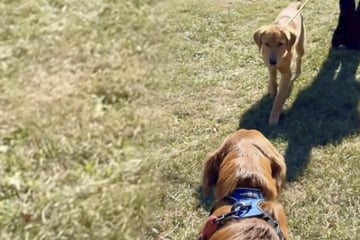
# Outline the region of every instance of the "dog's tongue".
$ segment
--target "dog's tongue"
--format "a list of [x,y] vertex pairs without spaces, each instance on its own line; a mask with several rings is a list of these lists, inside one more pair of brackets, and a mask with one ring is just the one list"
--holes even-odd
[[214,220],[218,218],[212,214],[211,216],[209,216],[206,222],[204,227],[199,236],[198,240],[205,240],[210,238],[213,233],[217,230],[218,224]]

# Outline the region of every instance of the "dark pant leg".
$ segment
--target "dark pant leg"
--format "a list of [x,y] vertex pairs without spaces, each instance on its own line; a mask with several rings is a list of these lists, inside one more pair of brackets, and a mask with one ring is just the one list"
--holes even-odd
[[339,0],[339,7],[340,11],[339,15],[338,24],[334,32],[332,40],[332,46],[335,47],[340,47],[338,46],[343,45],[347,46],[351,42],[352,34],[352,30],[353,21],[355,13],[355,0]]
[[[347,28],[348,28],[347,33],[346,46],[351,49],[360,49],[360,8],[359,3],[357,7],[356,11],[355,8],[351,18],[349,20]],[[355,0],[354,2],[354,9],[355,7]]]
[[355,11],[355,16],[354,25],[352,30],[354,33],[355,37],[355,48],[360,49],[360,0],[359,0],[356,12]]

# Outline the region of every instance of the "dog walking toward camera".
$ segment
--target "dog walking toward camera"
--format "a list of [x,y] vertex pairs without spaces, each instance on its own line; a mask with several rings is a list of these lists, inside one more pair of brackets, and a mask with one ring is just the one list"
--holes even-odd
[[289,240],[286,216],[282,205],[276,200],[283,185],[286,173],[286,165],[283,157],[263,134],[256,130],[250,130],[242,129],[229,135],[224,141],[218,150],[211,154],[205,163],[202,181],[202,191],[205,196],[209,194],[214,186],[215,190],[215,202],[209,217],[203,227],[198,239],[203,240]]
[[[283,106],[290,92],[292,79],[291,64],[293,59],[296,58],[296,70],[294,79],[298,77],[301,72],[302,58],[304,54],[304,32],[303,17],[300,12],[301,1],[297,1],[291,3],[279,13],[273,24],[261,27],[254,32],[253,37],[255,42],[258,46],[265,64],[267,66],[270,76],[268,88],[268,93],[274,100],[270,116],[268,121],[270,125],[275,125],[278,123]],[[279,90],[277,84],[277,72],[281,74]]]

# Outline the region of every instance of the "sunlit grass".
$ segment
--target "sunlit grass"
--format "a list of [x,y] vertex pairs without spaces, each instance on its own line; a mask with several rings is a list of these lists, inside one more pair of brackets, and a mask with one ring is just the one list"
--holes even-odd
[[[2,93],[0,97],[0,239],[194,239],[208,213],[198,195],[198,188],[203,162],[207,154],[219,146],[224,137],[240,127],[260,128],[286,157],[292,178],[281,197],[287,212],[292,239],[357,239],[359,220],[359,135],[358,120],[359,72],[350,74],[356,63],[357,53],[335,53],[327,62],[329,45],[338,14],[337,0],[310,2],[304,10],[307,38],[303,75],[295,83],[278,127],[269,128],[266,123],[268,112],[266,99],[262,102],[267,82],[267,74],[252,39],[252,33],[257,27],[270,22],[285,4],[278,1],[156,1],[104,0],[74,1],[19,0],[0,2],[0,88]],[[336,79],[335,74],[347,79],[324,84],[324,79]],[[321,72],[326,68],[336,67],[336,74]],[[349,54],[353,56],[340,64],[338,60]],[[340,69],[342,65],[350,66],[343,75]],[[309,100],[314,101],[313,108],[306,105]]]

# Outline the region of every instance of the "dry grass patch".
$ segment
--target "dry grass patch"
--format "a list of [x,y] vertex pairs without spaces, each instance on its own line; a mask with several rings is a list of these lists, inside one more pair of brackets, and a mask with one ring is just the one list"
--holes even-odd
[[0,183],[0,239],[135,239],[144,235],[137,230],[146,222],[146,197],[152,185],[148,176],[141,174],[147,167],[143,136],[151,114],[144,102],[152,98],[148,89],[153,83],[149,79],[153,70],[157,52],[156,40],[150,40],[149,36],[156,35],[158,19],[151,2],[113,1],[6,1],[0,4],[2,15],[0,38],[1,74],[1,87],[4,91],[1,97],[1,154],[0,173],[3,177]]

